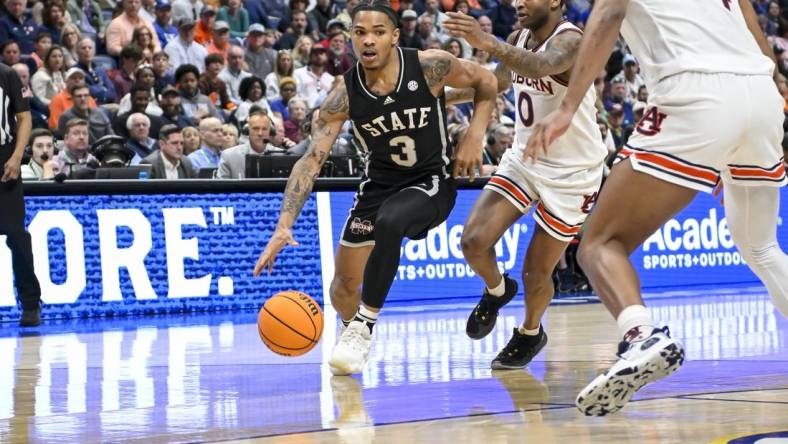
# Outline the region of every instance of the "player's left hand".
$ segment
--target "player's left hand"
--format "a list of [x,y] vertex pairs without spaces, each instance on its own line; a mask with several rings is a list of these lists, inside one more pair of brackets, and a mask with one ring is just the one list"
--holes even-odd
[[452,174],[453,178],[462,177],[469,177],[471,182],[475,179],[477,171],[481,171],[482,163],[482,138],[472,135],[469,130],[462,139],[453,157],[454,164]]
[[6,163],[5,162],[2,178],[0,178],[0,182],[7,182],[16,180],[20,176],[21,166],[21,156],[12,155]]
[[559,108],[549,114],[543,119],[535,124],[523,155],[523,160],[527,163],[530,161],[535,162],[540,154],[547,153],[548,147],[558,138],[566,132],[571,122],[574,113]]
[[453,37],[465,39],[472,47],[476,48],[485,49],[484,45],[486,39],[489,35],[482,31],[479,24],[475,18],[469,15],[463,13],[453,12],[448,12],[449,19],[441,23],[442,27],[448,30]]

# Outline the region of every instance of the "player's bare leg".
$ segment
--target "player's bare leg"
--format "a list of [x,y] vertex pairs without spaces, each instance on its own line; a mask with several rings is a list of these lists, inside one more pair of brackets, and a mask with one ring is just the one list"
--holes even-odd
[[586,415],[602,415],[614,412],[623,407],[640,387],[668,375],[678,369],[683,361],[683,349],[679,343],[670,338],[666,329],[656,329],[654,323],[643,304],[637,274],[629,259],[630,254],[661,226],[693,200],[697,191],[673,184],[634,170],[628,159],[614,167],[602,190],[593,212],[588,220],[578,256],[579,260],[593,287],[606,307],[616,319],[624,341],[619,346],[619,361],[589,384],[578,396],[577,405]]
[[498,310],[511,300],[517,292],[517,281],[501,274],[498,268],[494,247],[505,231],[515,223],[523,214],[503,196],[491,190],[483,190],[479,198],[476,202],[464,227],[461,243],[464,257],[473,270],[484,280],[486,287],[481,300],[469,317],[466,329],[468,336],[474,339],[481,339],[492,331],[496,322]]
[[335,272],[330,288],[331,303],[343,322],[352,320],[358,308],[361,298],[361,288],[365,268],[373,246],[351,247],[340,245],[336,250],[335,263]]

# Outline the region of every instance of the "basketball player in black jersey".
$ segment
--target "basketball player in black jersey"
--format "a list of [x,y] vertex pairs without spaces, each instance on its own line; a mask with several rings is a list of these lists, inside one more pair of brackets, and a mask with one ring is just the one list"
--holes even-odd
[[[329,362],[333,374],[359,373],[365,364],[371,343],[372,329],[398,269],[401,245],[404,238],[418,239],[445,220],[454,205],[456,191],[452,176],[474,176],[481,163],[484,132],[495,105],[497,82],[494,75],[477,64],[458,59],[443,51],[417,51],[398,47],[397,16],[386,0],[366,0],[352,10],[352,42],[359,62],[345,74],[320,107],[308,150],[295,166],[288,182],[277,227],[255,266],[254,274],[258,275],[267,267],[271,272],[277,253],[287,245],[296,246],[291,229],[345,121],[351,120],[353,134],[359,146],[365,148],[368,164],[336,252],[336,269],[330,293],[332,303],[342,318],[345,328]],[[474,88],[474,114],[468,130],[455,153],[448,153],[444,87]],[[447,170],[453,157],[452,174]]]

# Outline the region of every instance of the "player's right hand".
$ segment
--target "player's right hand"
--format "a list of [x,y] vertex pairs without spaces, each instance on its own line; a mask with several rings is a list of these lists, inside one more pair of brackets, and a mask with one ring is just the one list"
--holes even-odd
[[272,272],[276,256],[286,245],[297,246],[300,244],[293,238],[291,229],[277,227],[277,228],[261,254],[257,262],[253,271],[253,276],[258,277],[267,266],[269,274]]

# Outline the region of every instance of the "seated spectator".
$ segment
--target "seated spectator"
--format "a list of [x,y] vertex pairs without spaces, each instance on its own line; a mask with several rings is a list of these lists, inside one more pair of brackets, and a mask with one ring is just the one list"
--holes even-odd
[[310,36],[303,36],[298,39],[295,46],[291,51],[291,55],[293,59],[293,65],[295,69],[297,69],[308,65],[310,52],[315,43]]
[[497,64],[493,59],[492,55],[488,52],[482,49],[474,48],[472,55],[472,59],[487,70],[494,71],[497,65]]
[[195,173],[199,173],[199,170],[203,168],[217,168],[219,165],[220,156],[222,148],[223,137],[222,124],[221,120],[213,117],[203,119],[199,123],[200,136],[202,143],[200,149],[190,154],[189,158],[195,170]]
[[106,34],[106,45],[108,54],[115,56],[121,55],[121,51],[129,45],[133,40],[134,31],[139,27],[143,27],[150,31],[153,42],[153,53],[158,52],[161,47],[158,39],[151,23],[146,21],[139,15],[141,4],[138,0],[123,0],[122,6],[124,11],[111,21],[107,27]]
[[[49,128],[52,132],[57,130],[60,117],[64,112],[72,108],[74,104],[70,91],[73,86],[85,84],[85,76],[83,71],[77,67],[73,67],[68,70],[65,75],[66,81],[66,88],[53,97],[49,106],[50,112],[48,123]],[[93,98],[89,96],[89,107],[96,108],[97,104]]]
[[349,54],[347,43],[347,39],[344,33],[340,32],[335,32],[329,39],[328,51],[327,72],[333,76],[338,76],[343,74],[352,67],[355,62],[353,57]]
[[[302,12],[306,13],[306,10],[309,5],[309,0],[290,0],[287,2],[280,0],[273,0],[268,4],[282,2],[287,8],[284,13],[278,16],[280,19],[277,28],[280,33],[285,33],[292,29],[292,15],[296,12]],[[309,26],[307,19],[307,27]]]
[[[144,113],[153,116],[162,116],[162,110],[158,102],[155,90],[155,73],[152,65],[140,65],[136,70],[134,74],[135,83],[148,88],[150,91],[150,101]],[[117,112],[119,114],[125,113],[131,109],[131,98],[129,93],[121,99]]]
[[216,10],[212,7],[207,5],[202,8],[199,19],[195,25],[194,41],[202,45],[207,46],[212,39],[212,34],[215,23]]
[[223,21],[229,24],[231,37],[238,39],[245,39],[250,26],[249,13],[243,6],[241,0],[227,0],[227,4],[219,9],[217,16],[217,21]]
[[29,55],[35,61],[36,65],[39,69],[43,67],[45,55],[48,50],[52,45],[52,38],[50,34],[45,32],[41,32],[35,39],[35,51]]
[[22,63],[21,52],[20,48],[18,43],[14,41],[7,41],[2,43],[2,46],[0,46],[0,52],[2,52],[2,61],[5,65],[12,66],[17,63]]
[[284,77],[280,82],[279,88],[280,94],[280,98],[275,99],[270,106],[273,113],[284,120],[289,120],[289,115],[287,105],[292,98],[296,96],[297,86],[295,79],[291,77]]
[[66,4],[66,9],[68,14],[71,18],[72,22],[79,28],[80,34],[87,34],[97,36],[99,40],[104,41],[105,36],[104,31],[106,26],[101,7],[97,1],[93,0],[68,0]]
[[178,31],[171,21],[171,15],[172,7],[169,0],[157,0],[155,8],[155,14],[156,18],[153,23],[153,27],[162,48],[178,37]]
[[286,33],[282,35],[275,45],[275,49],[293,49],[300,38],[307,35],[308,24],[306,12],[301,11],[293,11],[291,17],[290,30]]
[[231,124],[226,124],[222,126],[223,143],[222,141],[222,151],[232,147],[238,145],[239,137],[239,132],[237,127]]
[[268,113],[271,111],[268,103],[264,97],[265,91],[265,86],[260,78],[252,76],[242,80],[239,89],[240,94],[242,101],[234,113],[234,119],[237,123],[239,127],[243,127],[248,119],[251,107],[256,106]]
[[418,18],[417,27],[417,32],[422,41],[426,44],[430,39],[435,40],[442,42],[442,39],[438,32],[435,29],[435,19],[433,15],[427,14],[423,14]]
[[265,84],[266,98],[269,102],[273,101],[279,97],[279,86],[282,79],[286,77],[288,78],[292,78],[294,69],[293,59],[290,50],[281,50],[277,52],[276,59],[276,63],[274,71],[267,75],[264,80]]
[[305,100],[299,97],[293,97],[288,103],[289,119],[284,121],[285,137],[286,137],[296,143],[300,142],[302,138],[301,136],[300,129],[306,117],[307,111],[307,104]]
[[62,137],[67,123],[73,119],[81,119],[88,121],[89,142],[91,145],[103,136],[114,134],[110,121],[106,114],[95,107],[90,106],[92,98],[89,93],[89,88],[84,83],[74,85],[69,88],[69,92],[73,102],[73,107],[62,113],[59,118],[57,128],[58,135]]
[[168,55],[170,59],[170,66],[177,67],[189,64],[197,67],[198,71],[204,70],[204,60],[207,55],[205,47],[194,41],[195,29],[195,22],[189,17],[178,22],[178,38],[172,41],[165,47],[165,51]]
[[631,122],[626,122],[625,112],[622,104],[618,103],[613,103],[608,109],[608,117],[609,131],[612,136],[617,152],[625,145],[634,128]]
[[35,38],[40,32],[39,26],[30,13],[27,13],[27,0],[5,0],[4,5],[6,14],[0,14],[0,42],[4,42],[12,40],[18,42],[21,52],[28,54],[34,52],[34,46]]
[[138,27],[133,32],[131,45],[137,46],[143,54],[143,61],[146,63],[152,63],[152,55],[159,51],[158,47],[153,45],[153,36],[155,35],[155,31],[144,27]]
[[65,13],[65,4],[60,0],[48,0],[45,4],[42,14],[42,24],[39,31],[48,33],[52,36],[53,42],[61,42],[62,31],[64,26],[68,23]]
[[424,0],[424,13],[421,15],[427,15],[432,18],[434,27],[437,32],[441,33],[441,26],[443,22],[449,17],[440,10],[439,0]]
[[224,109],[234,109],[235,105],[231,101],[229,97],[227,87],[219,77],[219,75],[223,68],[224,61],[220,54],[209,54],[205,60],[206,70],[200,77],[198,84],[201,93],[209,97],[214,106]]
[[189,120],[183,112],[181,105],[181,99],[180,92],[173,86],[169,85],[164,88],[160,94],[159,104],[163,112],[161,116],[162,125],[172,124],[182,128],[189,126]]
[[113,83],[117,99],[120,99],[130,92],[134,83],[134,73],[143,57],[139,48],[134,45],[128,45],[123,48],[121,52],[121,62],[118,69],[110,70],[107,74]]
[[639,67],[635,58],[635,57],[630,54],[626,54],[623,58],[624,69],[612,79],[612,82],[623,82],[625,85],[627,94],[625,99],[628,103],[632,104],[638,100],[637,98],[640,87],[645,85],[645,81],[639,74]]
[[200,149],[202,142],[199,130],[191,126],[188,126],[183,128],[182,132],[184,141],[184,155],[187,156]]
[[440,40],[436,37],[432,37],[425,40],[425,49],[427,50],[434,49],[438,50],[442,49],[442,45]]
[[46,53],[44,61],[44,66],[35,73],[31,79],[31,85],[34,95],[43,103],[48,106],[55,95],[65,89],[64,66],[63,51],[59,46],[53,45]]
[[74,66],[80,69],[85,73],[85,81],[89,88],[91,97],[94,98],[97,104],[102,105],[113,103],[117,100],[114,85],[104,70],[96,68],[93,63],[95,56],[95,43],[91,37],[84,37],[80,39],[77,49],[77,59],[78,63]]
[[[127,125],[128,119],[132,114],[139,113],[144,114],[151,101],[151,90],[147,85],[139,84],[135,84],[132,88],[130,95],[131,105],[131,109],[126,112],[117,114],[112,123],[112,128],[115,134],[127,138],[129,137]],[[149,120],[150,136],[154,138],[158,138],[158,133],[162,125],[160,116],[148,116]]]
[[215,21],[213,28],[212,39],[206,48],[208,55],[217,54],[221,56],[224,63],[226,63],[228,54],[230,47],[230,42],[229,25],[223,21]]
[[199,78],[199,73],[196,66],[187,64],[179,67],[175,73],[175,81],[181,95],[181,105],[185,114],[189,119],[191,124],[197,125],[204,117],[212,116],[220,120],[223,120],[223,116],[214,106],[210,98],[201,93],[198,86]]
[[153,69],[155,76],[155,82],[154,87],[155,91],[162,91],[167,86],[175,86],[174,76],[170,68],[169,57],[166,52],[161,51],[153,55]]
[[[275,130],[269,142],[274,147],[287,151],[296,146],[296,143],[287,138],[285,135],[284,121],[278,116],[276,115],[271,117],[272,125]],[[306,138],[302,138],[302,142],[306,142]]]
[[462,45],[459,39],[455,38],[450,38],[445,42],[442,49],[448,52],[455,57],[460,59],[463,58],[463,50]]
[[314,35],[328,35],[328,24],[339,11],[339,10],[334,3],[333,0],[316,0],[314,6],[308,13],[308,20]]
[[88,151],[89,144],[88,121],[80,119],[73,119],[65,124],[64,133],[63,148],[57,156],[53,169],[63,174],[67,177],[73,177],[75,173],[87,168],[94,168],[100,163]]
[[142,113],[132,113],[127,117],[126,126],[129,136],[126,146],[136,153],[131,162],[132,166],[141,162],[143,158],[147,157],[155,151],[156,139],[150,137],[151,122],[149,117]]
[[69,23],[64,25],[61,34],[60,45],[64,53],[64,63],[66,68],[70,68],[77,63],[77,48],[81,33],[77,27],[73,24]]
[[232,45],[229,51],[226,66],[219,74],[219,79],[225,84],[227,91],[227,95],[233,104],[239,105],[243,99],[241,99],[239,91],[240,85],[243,79],[251,77],[252,73],[243,70],[244,62],[244,49],[239,46]]
[[605,103],[605,107],[609,112],[612,107],[617,104],[620,105],[624,113],[624,125],[633,123],[632,104],[626,100],[628,96],[627,88],[625,82],[621,80],[611,81],[610,92],[610,98]]
[[262,24],[254,23],[249,27],[244,58],[250,72],[263,79],[274,70],[275,60],[277,56],[277,52],[270,48],[264,46],[266,31]]
[[401,47],[422,50],[425,48],[425,43],[421,37],[417,32],[417,22],[418,14],[413,10],[405,10],[402,14],[400,21],[400,31],[399,46]]
[[54,169],[56,165],[54,153],[54,141],[52,133],[49,130],[38,128],[31,132],[30,141],[30,152],[31,156],[30,161],[26,164],[21,166],[21,179],[24,181],[53,179],[56,173]]
[[195,178],[194,169],[188,157],[184,156],[184,139],[180,128],[174,125],[166,125],[161,128],[158,143],[159,149],[143,159],[139,164],[148,164],[152,165],[151,179],[184,179]]
[[270,130],[271,120],[266,114],[255,114],[250,117],[248,126],[249,132],[249,141],[245,144],[233,147],[226,150],[221,153],[221,159],[218,166],[217,177],[224,179],[241,179],[245,178],[246,154],[263,154],[269,146],[267,142],[270,135]]
[[30,104],[32,118],[33,128],[48,128],[47,118],[49,110],[47,105],[40,101],[33,93],[30,87],[30,80],[29,67],[23,63],[16,63],[12,67],[19,77],[22,85],[23,86],[22,97],[27,98]]
[[648,95],[649,97],[648,91],[646,85],[642,85],[638,90],[637,97],[637,101],[642,102],[648,103]]
[[200,13],[204,7],[204,3],[200,0],[174,0],[172,4],[172,19],[175,24],[186,18],[196,21]]
[[[481,15],[477,18],[481,31],[488,34],[493,34],[493,25],[492,20],[487,15]],[[499,40],[504,41],[508,36],[504,37],[500,37],[496,35]]]
[[511,147],[514,139],[514,132],[512,127],[508,125],[496,124],[488,132],[487,143],[484,148],[483,153],[483,165],[490,165],[497,166],[500,162],[503,155],[506,150]]
[[308,108],[313,108],[319,105],[333,86],[334,77],[325,70],[327,59],[326,49],[320,46],[315,45],[310,52],[310,65],[295,70],[293,76],[297,83],[297,87],[298,95],[302,97],[306,100]]
[[328,22],[325,33],[324,31],[325,38],[318,43],[325,47],[329,49],[330,37],[338,32],[342,32],[348,38],[348,29],[342,21],[335,19],[333,19]]
[[514,0],[500,0],[499,4],[489,10],[489,17],[493,24],[493,33],[500,38],[505,39],[510,35],[517,18],[516,10],[514,6]]

